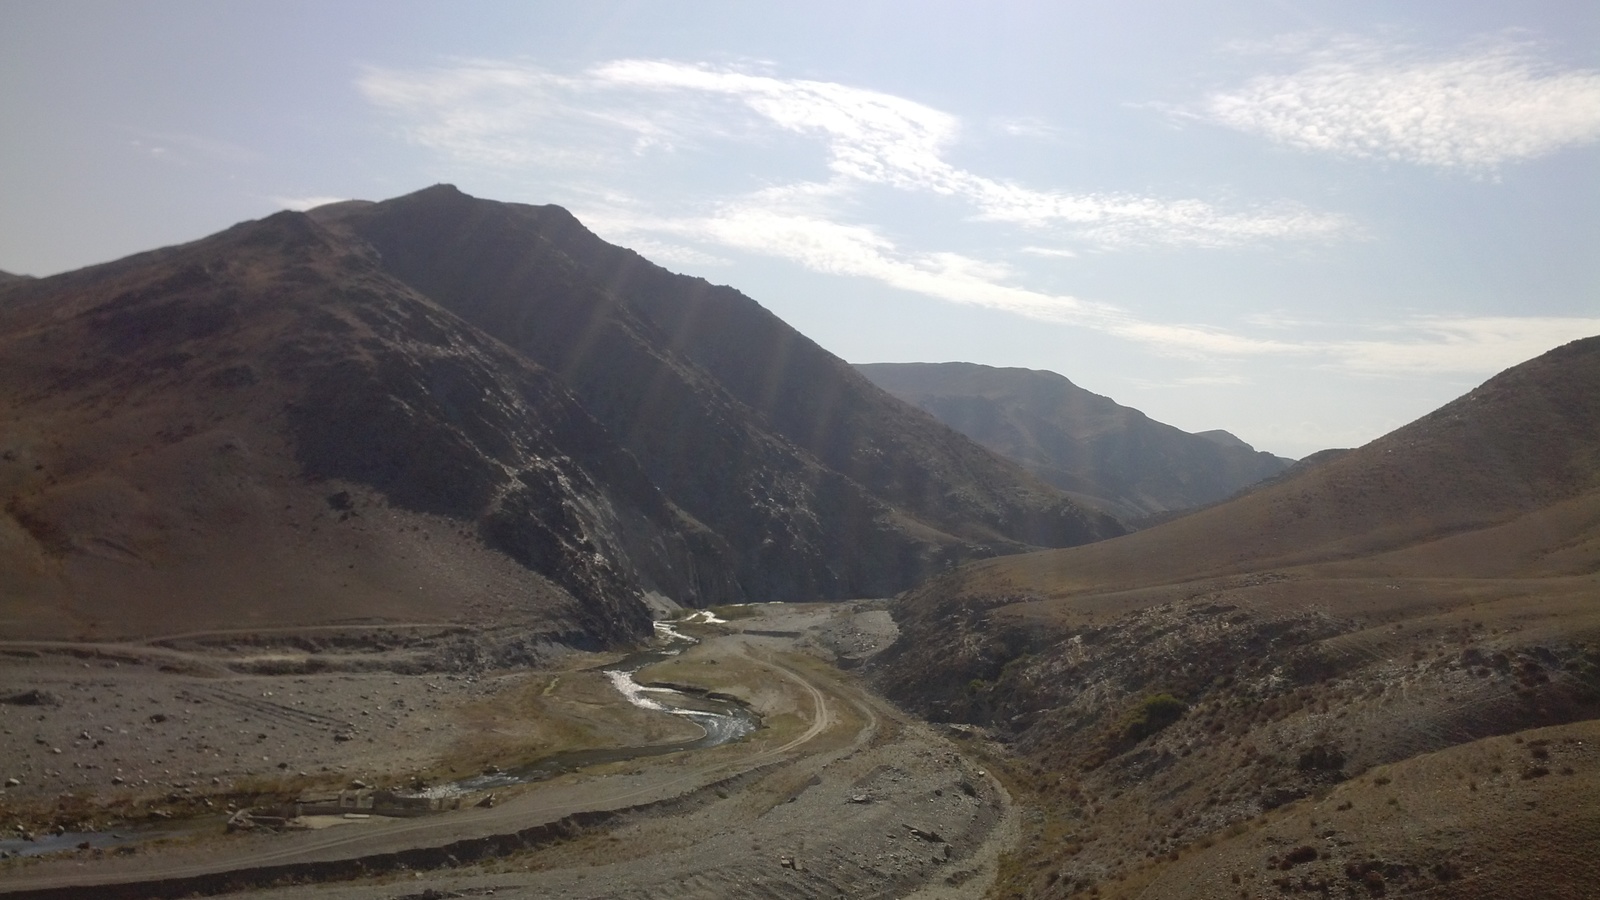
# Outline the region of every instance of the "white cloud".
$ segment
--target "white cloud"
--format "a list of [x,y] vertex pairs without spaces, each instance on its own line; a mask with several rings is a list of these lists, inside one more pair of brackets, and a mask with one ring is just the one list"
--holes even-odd
[[[952,115],[900,97],[842,85],[665,61],[621,60],[566,78],[514,63],[476,62],[421,72],[367,71],[360,84],[369,99],[401,116],[410,138],[462,161],[505,166],[636,166],[653,155],[694,150],[715,139],[768,145],[787,134],[820,142],[828,170],[822,179],[773,178],[759,190],[679,204],[690,213],[662,216],[648,204],[612,187],[578,214],[595,231],[663,261],[697,265],[723,264],[719,249],[785,259],[814,272],[864,279],[952,303],[979,306],[1111,335],[1168,355],[1212,362],[1271,357],[1367,375],[1489,374],[1574,338],[1600,332],[1600,318],[1412,318],[1380,328],[1367,328],[1361,339],[1307,339],[1326,328],[1304,329],[1280,316],[1247,320],[1238,328],[1154,321],[1110,304],[1030,288],[1006,265],[957,252],[908,249],[857,215],[868,184],[970,203],[977,222],[1004,223],[1060,239],[1021,244],[1027,255],[1072,258],[1071,242],[1105,248],[1145,245],[1226,246],[1286,239],[1345,239],[1360,235],[1348,220],[1286,203],[1226,210],[1200,200],[1042,190],[977,174],[950,164],[944,154],[962,127]],[[1368,73],[1347,71],[1359,88]]]
[[1415,316],[1393,322],[1354,327],[1374,336],[1360,339],[1319,339],[1296,336],[1327,331],[1328,324],[1269,314],[1248,317],[1244,322],[1263,334],[1205,325],[1150,321],[1112,304],[1034,290],[1017,284],[1018,273],[1001,264],[951,252],[910,252],[869,226],[844,224],[808,212],[788,209],[768,196],[721,204],[708,215],[676,218],[653,217],[615,207],[583,212],[582,219],[608,238],[637,248],[652,235],[664,234],[786,260],[823,274],[870,279],[894,288],[958,304],[985,307],[1045,322],[1085,328],[1136,343],[1163,355],[1201,361],[1277,357],[1366,376],[1448,375],[1489,375],[1571,340],[1600,333],[1600,317],[1477,317]]
[[1053,258],[1062,258],[1069,259],[1078,257],[1077,253],[1069,249],[1032,246],[1023,246],[1020,251],[1025,254]]
[[986,177],[949,165],[941,152],[959,133],[959,123],[953,116],[903,98],[833,83],[783,79],[663,61],[624,60],[601,66],[592,73],[604,83],[654,90],[699,91],[735,98],[784,130],[821,137],[828,145],[830,170],[840,179],[966,199],[977,207],[979,220],[1014,224],[1035,229],[1065,223],[1071,235],[1105,248],[1165,244],[1221,247],[1272,239],[1339,238],[1355,233],[1347,219],[1286,204],[1264,209],[1227,212],[1195,199],[1173,200],[1122,194],[1074,194],[1041,190]]
[[991,121],[991,127],[1001,134],[1012,137],[1048,140],[1058,140],[1063,134],[1061,129],[1038,117],[1024,116],[1026,117],[997,117]]
[[1328,345],[1338,367],[1362,374],[1482,374],[1498,372],[1575,339],[1600,335],[1600,317],[1419,317],[1385,330],[1409,332],[1386,340],[1347,341]]
[[1291,53],[1300,67],[1289,73],[1258,76],[1235,90],[1211,94],[1201,106],[1201,117],[1296,148],[1356,158],[1399,161],[1447,169],[1486,170],[1600,140],[1600,72],[1582,69],[1562,70],[1535,57],[1529,46],[1501,41],[1470,47],[1451,55],[1428,54],[1405,46],[1384,46],[1352,39],[1341,39],[1310,50],[1304,40],[1283,42],[1277,49]]
[[304,211],[328,204],[343,202],[351,198],[332,196],[316,196],[294,197],[274,196],[270,200],[283,209],[298,211]]
[[628,241],[628,247],[646,258],[651,262],[660,265],[701,266],[722,266],[733,265],[730,260],[681,244],[637,237]]
[[1246,355],[1293,352],[1295,345],[1277,341],[1264,341],[1201,326],[1145,322],[1112,305],[1037,291],[1014,284],[1015,274],[1007,266],[952,252],[917,253],[904,251],[871,227],[845,224],[752,203],[730,203],[703,217],[664,219],[621,213],[586,213],[583,218],[609,237],[626,244],[638,245],[635,235],[667,233],[794,262],[816,273],[873,279],[887,286],[950,302],[994,309],[1042,321],[1085,327],[1138,342],[1172,355],[1199,357],[1215,354]]
[[[1272,240],[1340,239],[1357,235],[1346,218],[1285,203],[1226,211],[1199,200],[1102,193],[1080,194],[1038,189],[973,173],[949,164],[942,155],[962,130],[957,117],[902,97],[830,82],[780,78],[730,69],[658,60],[617,60],[572,77],[555,75],[520,63],[477,61],[413,72],[373,68],[364,71],[357,85],[370,101],[403,117],[409,139],[466,162],[511,167],[539,165],[573,168],[630,165],[640,156],[678,151],[718,138],[760,143],[776,132],[819,140],[825,149],[830,176],[825,189],[837,197],[865,184],[962,200],[973,206],[978,221],[1010,224],[1106,249],[1154,245],[1226,247]],[[820,196],[815,180],[797,186]],[[664,91],[675,95],[669,104],[659,100]]]

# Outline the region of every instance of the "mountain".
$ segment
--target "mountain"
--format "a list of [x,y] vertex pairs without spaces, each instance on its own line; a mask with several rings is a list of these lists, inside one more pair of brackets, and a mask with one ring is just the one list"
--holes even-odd
[[5,285],[10,283],[23,282],[32,280],[31,276],[20,275],[4,271],[0,271],[0,285]]
[[473,198],[445,184],[385,203],[344,203],[312,213],[318,220],[376,248],[385,270],[556,375],[637,460],[670,500],[723,541],[739,596],[755,600],[803,600],[893,594],[958,561],[1045,546],[1070,546],[1122,532],[1116,520],[1078,507],[1031,476],[879,390],[843,363],[738,291],[665,271],[629,250],[604,243],[561,207],[507,204]]
[[1016,461],[1052,485],[1127,520],[1204,505],[1230,496],[1240,489],[1283,471],[1292,461],[1258,451],[1225,430],[1189,434],[1081,388],[1057,373],[1015,368],[997,368],[967,363],[858,364],[857,370],[890,393],[921,408],[981,444]]
[[1584,792],[1600,784],[1600,767],[1583,762],[1600,710],[1600,432],[1600,337],[1577,341],[1502,373],[1460,399],[1364,447],[1325,455],[1231,501],[1101,544],[971,564],[918,588],[896,606],[901,636],[879,661],[878,682],[891,696],[935,719],[976,724],[1007,745],[1017,792],[1039,811],[1008,885],[1017,894],[1060,897],[1097,887],[1102,896],[1232,897],[1255,890],[1446,896],[1581,896],[1587,881],[1558,860],[1592,858],[1597,847]]
[[198,241],[48,278],[6,284],[0,296],[0,627],[8,637],[126,637],[188,631],[378,622],[503,624],[513,654],[545,642],[619,645],[649,634],[649,594],[694,606],[751,599],[809,600],[895,592],[957,560],[1105,537],[1121,528],[878,390],[739,293],[668,273],[593,236],[563,210],[479,201],[442,186],[383,204],[345,203],[312,215],[284,212]]
[[372,252],[330,233],[301,214],[283,213],[200,241],[13,288],[0,301],[0,488],[6,499],[0,523],[0,569],[8,584],[1,613],[7,635],[122,635],[211,628],[281,626],[369,620],[433,622],[493,613],[568,643],[618,642],[649,633],[640,584],[680,594],[717,593],[674,573],[719,568],[721,547],[669,505],[634,462],[553,378],[381,271]]

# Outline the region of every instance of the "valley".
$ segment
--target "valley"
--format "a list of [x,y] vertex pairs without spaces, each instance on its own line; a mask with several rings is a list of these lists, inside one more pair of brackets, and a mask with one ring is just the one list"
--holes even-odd
[[488,201],[442,184],[385,202],[346,201],[242,223],[205,239],[47,278],[0,282],[0,897],[291,897],[313,886],[333,898],[548,897],[1582,897],[1600,875],[1600,413],[1600,338],[1578,339],[1504,371],[1463,396],[1359,448],[1320,452],[1292,465],[1221,431],[1181,432],[1050,373],[955,364],[850,367],[735,289],[675,274],[594,235],[563,208]]
[[[234,669],[260,662],[224,648],[179,653],[149,646],[6,646],[5,681],[39,685],[41,705],[5,707],[6,754],[24,768],[27,782],[6,794],[7,816],[46,836],[52,826],[129,828],[128,820],[166,823],[201,814],[187,829],[155,839],[4,861],[0,896],[68,896],[90,889],[98,896],[295,895],[281,884],[314,881],[333,897],[389,897],[413,883],[446,896],[518,889],[565,896],[695,896],[760,891],[775,896],[921,896],[970,895],[991,881],[1015,820],[1004,790],[949,740],[876,698],[826,660],[893,640],[879,603],[733,608],[744,616],[723,624],[678,626],[701,636],[699,645],[639,673],[641,678],[727,693],[759,714],[763,727],[749,738],[716,748],[602,764],[537,782],[468,793],[455,808],[403,819],[363,813],[305,817],[283,832],[262,825],[224,835],[223,821],[234,807],[266,809],[294,798],[361,786],[402,790],[517,765],[559,750],[663,742],[688,737],[683,719],[619,703],[591,654],[574,657],[558,670],[536,672],[283,674],[240,677]],[[95,722],[101,745],[61,732],[68,722]],[[88,773],[96,785],[51,782],[57,772]],[[382,669],[384,651],[371,651],[362,668]],[[393,647],[408,642],[390,630],[381,640]],[[197,742],[192,735],[220,731],[228,736]],[[62,787],[82,803],[61,806]]]

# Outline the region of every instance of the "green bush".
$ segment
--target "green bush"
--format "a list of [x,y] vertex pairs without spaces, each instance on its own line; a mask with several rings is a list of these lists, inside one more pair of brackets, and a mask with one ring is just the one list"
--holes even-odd
[[1170,693],[1162,693],[1147,696],[1123,717],[1121,732],[1122,743],[1135,743],[1159,732],[1177,721],[1187,709],[1187,705]]

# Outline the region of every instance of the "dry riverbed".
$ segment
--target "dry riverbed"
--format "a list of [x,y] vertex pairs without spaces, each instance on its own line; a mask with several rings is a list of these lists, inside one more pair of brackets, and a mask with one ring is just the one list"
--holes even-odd
[[[284,868],[269,878],[182,884],[172,890],[297,897],[306,881],[324,881],[322,891],[353,898],[468,895],[601,897],[778,896],[980,896],[1010,835],[1009,806],[999,785],[942,735],[897,713],[833,664],[856,665],[893,639],[892,625],[878,604],[750,607],[719,625],[684,626],[703,640],[694,650],[640,672],[639,678],[735,696],[762,716],[763,728],[734,745],[600,766],[498,793],[492,809],[472,808],[403,820],[333,818],[341,827],[321,832],[222,835],[221,820],[229,809],[305,792],[349,787],[414,788],[575,748],[668,743],[699,733],[692,721],[624,704],[597,667],[611,659],[573,654],[537,671],[403,674],[383,671],[241,676],[158,653],[81,658],[56,652],[6,656],[0,666],[0,696],[34,701],[0,705],[0,750],[16,782],[0,798],[4,827],[39,835],[141,821],[201,823],[187,836],[111,850],[92,849],[0,863],[0,894],[94,881],[104,893],[116,883],[248,869],[270,859]],[[350,877],[337,860],[363,858],[368,877]],[[449,845],[455,851],[431,856],[421,850]],[[302,887],[270,888],[284,878]]]

